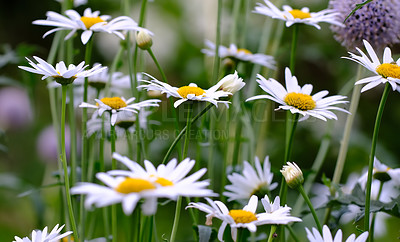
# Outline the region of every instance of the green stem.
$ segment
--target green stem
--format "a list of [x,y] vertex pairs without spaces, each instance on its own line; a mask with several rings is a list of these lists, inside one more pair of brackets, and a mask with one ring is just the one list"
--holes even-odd
[[235,137],[235,141],[233,153],[232,168],[235,169],[235,168],[238,163],[239,157],[239,153],[241,141],[241,137],[243,125],[241,121],[240,117],[238,117],[237,122]]
[[299,240],[296,234],[296,232],[294,232],[294,231],[291,227],[290,225],[287,225],[285,226],[286,228],[289,232],[291,236],[294,240],[295,242],[299,242]]
[[[349,111],[351,114],[348,115],[346,121],[343,136],[341,143],[339,152],[333,177],[331,182],[338,184],[340,183],[341,177],[343,170],[347,153],[352,128],[358,107],[361,91],[361,85],[354,85],[353,89]],[[355,80],[359,80],[361,76],[363,66],[359,65],[356,76]]]
[[[374,213],[372,217],[371,225],[369,233],[370,241],[373,242],[374,240],[374,230],[376,217],[376,213]],[[384,182],[380,181],[380,185],[377,197],[377,199],[375,200],[379,201],[383,188]]]
[[62,155],[61,156],[64,172],[64,183],[68,209],[70,221],[74,235],[75,239],[79,241],[77,226],[76,225],[74,215],[72,204],[72,201],[70,193],[70,187],[68,171],[66,156],[65,145],[65,123],[66,103],[67,87],[66,85],[62,85],[62,103],[61,124],[61,151]]
[[[295,129],[296,129],[299,117],[298,113],[295,114],[291,125],[290,126],[290,121],[292,116],[290,112],[287,112],[286,121],[286,131],[285,146],[285,150],[283,166],[289,160],[291,153],[292,146]],[[284,177],[282,175],[281,184],[279,195],[281,201],[281,205],[287,204],[286,203],[287,187],[288,187]],[[279,230],[280,237],[280,241],[285,241],[285,227],[281,226]]]
[[[188,104],[187,118],[186,129],[186,133],[184,145],[183,150],[183,159],[185,159],[187,155],[188,148],[190,136],[191,121],[191,117],[193,110],[193,103]],[[170,242],[174,242],[175,240],[176,235],[178,227],[180,216],[180,212],[182,204],[182,196],[177,199],[176,205],[175,216],[172,230],[170,240]]]
[[381,99],[377,113],[374,129],[373,133],[372,142],[369,160],[368,173],[368,177],[366,187],[366,198],[365,207],[364,226],[364,230],[368,231],[369,225],[369,220],[370,222],[369,216],[370,210],[371,188],[372,183],[373,167],[374,160],[379,130],[384,108],[387,98],[388,97],[391,85],[387,81],[385,87],[385,88]]
[[293,27],[292,43],[291,46],[290,64],[290,66],[289,66],[292,73],[293,75],[295,71],[295,66],[296,54],[297,44],[299,28],[299,24],[294,24]]
[[272,241],[274,237],[275,232],[277,228],[277,226],[275,225],[271,225],[270,233],[268,238],[268,242],[272,242]]
[[[173,142],[167,152],[165,156],[164,157],[162,164],[165,164],[170,155],[172,151],[175,147],[181,138],[186,132],[187,128],[187,126],[185,126],[178,135]],[[212,104],[209,104],[198,114],[191,120],[191,124],[193,124],[195,122],[211,108],[215,105]]]
[[155,56],[151,48],[148,48],[147,50],[149,54],[154,62],[161,75],[164,82],[168,83],[167,80],[166,76],[158,61]]
[[125,49],[121,46],[119,50],[115,56],[112,62],[111,67],[108,72],[108,80],[105,87],[104,96],[107,97],[110,95],[110,90],[112,78],[112,74],[116,71],[118,63],[121,58],[122,54],[124,50]]
[[311,202],[302,185],[301,184],[298,188],[298,190],[303,197],[305,201],[309,207],[313,217],[316,223],[318,229],[321,235],[322,233],[322,227],[319,221],[318,217],[314,208]]
[[216,33],[216,39],[215,46],[216,46],[215,50],[214,59],[213,76],[212,83],[216,83],[218,79],[219,73],[220,64],[220,60],[218,51],[221,40],[221,28],[222,8],[222,0],[218,0],[217,14]]
[[[117,209],[116,205],[112,205],[112,215],[111,213],[112,219],[112,229],[113,241],[117,242],[117,212],[116,208]],[[116,150],[115,145],[116,139],[115,126],[113,125],[111,125],[110,135],[111,137],[111,154],[113,154]],[[112,160],[112,170],[116,170],[117,168],[117,163],[115,159],[113,157]]]
[[[285,163],[289,161],[291,153],[293,142],[294,133],[298,123],[299,115],[298,113],[294,114],[293,120],[290,126],[290,121],[292,116],[290,112],[287,113],[286,122],[287,126],[286,131],[285,152],[283,166]],[[282,175],[282,179],[281,186],[279,196],[281,200],[281,205],[285,204],[286,202],[286,197],[287,185],[283,176]]]
[[[87,164],[86,164],[88,156],[88,148],[87,127],[87,122],[88,118],[87,114],[87,110],[85,107],[82,111],[82,147],[81,162],[82,176],[81,181],[86,181],[86,169]],[[85,56],[85,64],[89,66],[91,59],[92,47],[93,43],[92,38],[91,38],[86,45]],[[84,85],[83,102],[87,102],[88,100],[88,79],[87,76],[84,80]]]

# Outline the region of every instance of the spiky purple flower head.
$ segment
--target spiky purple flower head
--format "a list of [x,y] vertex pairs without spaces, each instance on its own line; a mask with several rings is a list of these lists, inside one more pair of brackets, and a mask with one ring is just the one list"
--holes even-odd
[[[348,18],[345,23],[345,27],[331,25],[331,29],[335,34],[335,39],[350,51],[354,51],[356,47],[363,47],[363,39],[367,40],[372,45],[375,50],[382,50],[383,48],[400,42],[400,15],[398,14],[400,11],[400,0],[374,0],[356,11],[353,15]],[[331,8],[341,13],[338,17],[342,22],[356,6],[356,5],[365,1],[366,0],[330,0],[329,4]]]

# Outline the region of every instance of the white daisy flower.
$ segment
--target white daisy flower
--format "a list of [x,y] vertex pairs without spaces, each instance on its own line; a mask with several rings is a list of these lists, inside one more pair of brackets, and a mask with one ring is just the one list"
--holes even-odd
[[298,113],[304,116],[300,121],[307,119],[310,115],[325,121],[328,119],[337,119],[337,117],[331,110],[336,110],[348,113],[348,111],[342,108],[333,106],[337,104],[347,103],[349,101],[342,101],[347,97],[339,95],[324,97],[329,94],[327,90],[321,91],[311,96],[311,94],[313,87],[311,84],[307,84],[302,87],[298,85],[297,77],[292,76],[290,69],[286,67],[285,72],[286,89],[277,81],[272,78],[267,80],[259,74],[256,76],[258,77],[257,81],[260,85],[259,86],[269,95],[260,95],[249,98],[245,101],[260,99],[269,99],[278,103],[281,104],[278,109],[288,110],[292,113]]
[[[275,65],[276,63],[273,57],[265,54],[258,53],[252,54],[248,49],[239,48],[234,44],[230,44],[229,48],[222,45],[218,46],[218,56],[221,58],[233,58],[245,62],[249,62],[263,66],[272,69],[276,69]],[[202,53],[206,54],[208,56],[214,56],[216,47],[214,43],[206,39],[205,44],[208,49],[202,49]]]
[[[374,156],[373,173],[372,171],[373,177],[373,178],[380,181],[381,182],[386,182],[391,180],[396,183],[397,183],[398,179],[400,175],[400,168],[394,169],[393,169],[382,163],[375,157]],[[361,186],[364,190],[366,185],[368,176],[368,171],[361,175],[361,176],[357,181]],[[399,183],[396,185],[400,185],[400,183]]]
[[102,207],[121,202],[125,214],[130,215],[135,208],[138,201],[143,198],[145,201],[142,206],[142,210],[144,214],[150,215],[155,213],[157,208],[157,198],[166,198],[176,200],[178,196],[200,197],[207,196],[217,196],[211,190],[204,188],[209,185],[209,181],[198,181],[199,178],[204,175],[206,168],[202,169],[187,177],[186,176],[194,165],[194,160],[186,159],[177,165],[177,160],[173,159],[166,165],[161,165],[156,168],[149,161],[145,161],[146,170],[137,163],[114,152],[113,157],[127,166],[131,171],[121,170],[113,170],[106,173],[99,173],[95,176],[107,186],[102,186],[97,184],[87,183],[80,183],[71,189],[71,194],[87,194],[85,205],[89,209],[93,204],[97,207]]
[[137,113],[141,108],[148,107],[156,107],[160,106],[157,103],[161,101],[157,99],[151,99],[147,100],[137,103],[133,103],[135,99],[134,97],[130,98],[131,99],[126,100],[122,97],[107,97],[100,99],[95,99],[97,105],[89,104],[91,103],[82,102],[78,107],[85,108],[94,108],[98,110],[92,115],[97,116],[101,116],[106,111],[111,112],[111,125],[114,126],[117,120],[118,113],[122,111],[132,112],[133,113]]
[[121,170],[117,170],[109,171],[108,174],[116,176],[139,177],[139,178],[148,179],[156,183],[171,189],[172,196],[176,197],[180,196],[193,197],[204,197],[215,196],[219,195],[210,190],[205,188],[209,185],[209,181],[198,181],[206,172],[207,168],[203,168],[188,176],[187,176],[195,164],[195,160],[188,158],[185,159],[178,164],[176,159],[172,159],[165,165],[161,164],[156,168],[150,161],[146,160],[144,161],[145,169],[137,163],[124,156],[119,155],[118,153],[114,153],[113,158],[119,161],[129,168],[131,171]]
[[147,179],[118,176],[116,177],[110,175],[106,173],[97,173],[95,177],[105,184],[105,186],[97,184],[82,182],[84,183],[79,183],[74,187],[71,188],[71,194],[83,194],[87,196],[85,202],[85,208],[90,209],[93,205],[96,207],[103,207],[118,203],[122,203],[123,210],[126,215],[130,215],[135,208],[137,203],[142,199],[144,199],[144,203],[142,205],[142,212],[147,215],[155,214],[157,207],[157,199],[161,197],[167,197],[165,198],[175,199],[175,193],[171,193],[171,189],[167,189],[166,187],[159,185]]
[[43,75],[42,80],[47,79],[45,78],[51,77],[55,79],[58,84],[64,85],[72,83],[76,79],[87,77],[94,75],[102,71],[108,67],[103,67],[99,64],[88,70],[85,70],[88,65],[85,65],[85,62],[83,61],[77,66],[71,64],[67,67],[63,61],[57,63],[55,67],[50,64],[42,59],[38,57],[34,56],[33,58],[39,63],[36,64],[32,61],[26,57],[30,65],[34,68],[23,66],[18,66],[19,68],[24,70],[30,72],[38,74]]
[[367,40],[363,40],[363,42],[369,56],[369,57],[362,51],[358,48],[355,49],[362,55],[359,56],[350,52],[349,51],[350,57],[342,57],[354,61],[363,66],[372,72],[376,74],[376,75],[359,80],[354,84],[367,84],[360,90],[363,92],[373,88],[377,86],[382,83],[384,85],[387,81],[391,85],[393,90],[397,90],[396,89],[400,83],[400,58],[395,62],[392,56],[391,49],[388,47],[385,48],[383,56],[383,62],[382,65],[374,50]]
[[243,174],[235,173],[228,175],[228,179],[232,184],[225,186],[226,192],[223,192],[223,195],[228,197],[228,201],[236,200],[249,199],[252,195],[259,194],[265,195],[267,191],[271,191],[277,187],[278,183],[272,183],[273,178],[273,174],[271,171],[271,165],[269,161],[269,157],[267,155],[264,160],[263,166],[261,166],[259,158],[255,156],[255,168],[248,162],[244,160],[243,169]]
[[207,224],[210,225],[212,217],[215,217],[223,221],[219,229],[218,234],[218,239],[223,242],[223,236],[225,228],[229,224],[231,228],[231,235],[233,240],[236,241],[237,237],[237,228],[247,228],[251,232],[256,232],[258,226],[262,220],[259,220],[258,214],[256,214],[257,204],[258,206],[258,200],[257,196],[253,195],[250,199],[247,205],[242,209],[238,209],[228,210],[225,204],[220,201],[213,201],[210,199],[206,198],[210,205],[202,203],[191,203],[185,208],[196,208],[202,211],[207,213]]
[[315,27],[318,29],[322,29],[318,24],[322,22],[345,27],[343,26],[345,25],[338,20],[339,13],[334,10],[330,9],[326,9],[318,12],[310,12],[308,7],[304,7],[301,9],[294,9],[287,5],[283,5],[282,8],[283,10],[278,9],[274,4],[267,0],[264,0],[265,4],[258,3],[253,12],[271,17],[275,19],[286,21],[286,26],[289,27],[294,24],[299,23],[310,25]]
[[81,40],[83,44],[87,43],[93,34],[93,32],[105,32],[116,35],[122,39],[126,39],[121,31],[127,31],[131,30],[136,31],[144,30],[150,34],[153,34],[146,29],[139,27],[137,23],[134,20],[127,16],[122,16],[115,18],[110,21],[111,16],[107,15],[100,15],[99,11],[92,12],[91,8],[86,8],[82,17],[76,10],[68,10],[64,12],[68,17],[52,11],[48,11],[46,20],[34,20],[32,24],[48,26],[54,26],[55,28],[45,33],[43,37],[60,30],[72,30],[65,38],[66,40],[73,36],[77,30],[84,30],[81,36]]
[[159,81],[150,75],[146,74],[154,80],[140,80],[148,84],[138,86],[138,88],[143,88],[149,91],[160,91],[167,94],[167,97],[172,96],[179,99],[173,104],[176,109],[182,103],[190,100],[193,101],[204,101],[209,102],[213,104],[218,107],[217,103],[223,103],[228,106],[229,101],[224,101],[218,100],[222,97],[227,97],[233,93],[220,90],[218,90],[222,84],[217,84],[206,90],[199,87],[196,84],[192,83],[187,86],[183,86],[179,88],[175,87],[163,82]]
[[52,230],[49,234],[47,231],[48,231],[47,225],[43,230],[44,231],[38,230],[36,230],[32,231],[31,240],[27,237],[19,238],[21,237],[16,236],[14,237],[14,241],[12,242],[55,242],[73,233],[74,232],[70,231],[60,234],[61,231],[65,225],[60,226],[57,224]]
[[[342,242],[342,233],[341,229],[338,230],[334,238],[333,237],[327,225],[323,225],[323,231],[322,236],[316,228],[312,228],[312,232],[307,228],[305,228],[307,233],[307,237],[310,242]],[[363,233],[356,238],[356,234],[351,234],[346,240],[346,242],[363,242],[367,241],[368,237],[368,231]]]
[[302,221],[300,218],[294,217],[290,215],[291,208],[286,205],[284,206],[280,206],[280,197],[276,196],[273,203],[270,202],[269,198],[266,194],[261,200],[263,206],[266,212],[264,213],[259,214],[259,219],[262,220],[261,224],[287,224],[291,222],[298,222]]

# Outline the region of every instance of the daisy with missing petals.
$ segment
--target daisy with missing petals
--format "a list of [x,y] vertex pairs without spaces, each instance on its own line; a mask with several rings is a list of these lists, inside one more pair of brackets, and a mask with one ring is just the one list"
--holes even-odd
[[299,222],[303,221],[300,218],[294,217],[290,215],[291,208],[286,205],[284,206],[280,206],[280,197],[278,196],[275,197],[274,202],[271,203],[268,196],[266,194],[261,200],[263,206],[265,210],[265,213],[263,213],[259,214],[259,219],[263,221],[262,224],[276,224],[274,225],[283,224],[287,224],[291,222]]
[[93,34],[93,32],[105,32],[116,35],[122,39],[126,39],[121,31],[127,31],[131,30],[136,31],[144,30],[151,34],[151,32],[138,26],[138,25],[134,20],[127,16],[121,16],[111,20],[111,16],[107,15],[100,15],[99,11],[92,12],[91,8],[86,8],[82,17],[76,10],[67,10],[65,13],[68,17],[52,11],[48,11],[46,20],[34,20],[32,24],[57,27],[44,34],[43,38],[57,31],[64,30],[72,30],[65,38],[66,40],[73,36],[77,30],[84,30],[81,36],[81,40],[83,44],[87,43]]
[[157,169],[152,165],[150,161],[145,161],[146,170],[137,163],[132,161],[127,158],[114,153],[113,157],[127,166],[131,171],[121,170],[113,170],[106,173],[99,173],[95,176],[107,186],[89,183],[80,183],[71,189],[71,193],[76,194],[87,194],[85,205],[89,209],[93,204],[97,207],[102,207],[121,202],[125,214],[128,215],[132,213],[138,203],[141,199],[145,200],[142,206],[142,212],[147,215],[155,214],[157,207],[157,199],[161,197],[176,200],[178,196],[200,197],[205,196],[217,196],[211,190],[204,188],[209,185],[209,181],[197,181],[205,173],[206,169],[202,169],[187,177],[186,176],[194,165],[194,160],[186,159],[178,165],[176,159],[171,160],[167,165],[160,165]]
[[51,77],[55,79],[58,84],[65,85],[72,83],[75,79],[87,77],[91,76],[103,71],[108,67],[103,67],[99,64],[93,67],[92,69],[86,70],[84,69],[89,65],[83,65],[86,63],[83,61],[77,66],[71,64],[67,67],[63,61],[57,63],[55,67],[38,57],[34,56],[33,58],[39,63],[36,64],[26,57],[30,65],[34,68],[23,66],[18,66],[19,68],[24,70],[30,72],[38,74],[43,75],[42,80],[47,79],[45,78]]
[[45,227],[43,231],[37,230],[32,231],[32,237],[31,235],[32,240],[31,240],[27,237],[21,238],[17,236],[14,237],[14,241],[12,242],[55,242],[73,233],[71,232],[73,231],[64,232],[66,233],[60,234],[60,233],[64,226],[63,224],[60,228],[58,224],[57,224],[50,233],[47,232],[49,228]]
[[111,116],[111,125],[114,126],[117,120],[117,116],[119,112],[124,111],[136,113],[142,108],[147,107],[159,107],[158,103],[161,100],[155,99],[151,99],[147,100],[137,103],[133,103],[135,99],[134,97],[130,98],[131,99],[126,100],[122,97],[107,97],[100,99],[95,99],[97,105],[89,104],[91,103],[82,102],[78,107],[85,108],[93,108],[98,110],[92,115],[97,116],[95,115],[101,116],[106,111],[110,112]]
[[[249,62],[263,66],[271,69],[275,69],[275,61],[273,57],[265,54],[257,53],[254,54],[249,51],[250,50],[239,48],[234,44],[230,44],[229,48],[221,45],[218,48],[218,56],[223,59],[224,58],[232,58],[241,61],[245,62]],[[214,43],[206,39],[205,44],[208,49],[202,49],[202,53],[206,54],[208,56],[214,56],[216,47]]]
[[[223,103],[228,106],[229,101],[224,101],[218,100],[223,97],[227,97],[233,94],[222,90],[219,90],[222,84],[223,83],[218,82],[217,84],[206,90],[199,87],[196,84],[192,83],[187,86],[183,86],[179,88],[175,87],[163,82],[159,81],[150,75],[145,74],[154,80],[140,80],[148,84],[141,85],[137,88],[143,88],[149,91],[159,91],[162,93],[166,93],[167,97],[172,96],[179,99],[174,103],[174,107],[176,108],[184,102],[189,101],[202,101],[209,102],[213,104],[218,107],[217,103]],[[236,76],[237,80],[240,78]]]
[[281,104],[276,110],[282,109],[285,110],[290,110],[292,114],[298,113],[304,116],[300,121],[307,119],[310,115],[325,121],[328,119],[337,119],[337,117],[331,110],[336,110],[349,113],[347,110],[334,106],[335,105],[349,102],[341,100],[346,98],[345,96],[337,95],[325,97],[329,92],[325,90],[319,92],[311,96],[311,94],[313,87],[311,84],[307,84],[302,87],[298,85],[297,77],[292,76],[290,69],[286,67],[285,74],[286,89],[277,81],[272,78],[267,80],[262,76],[258,74],[257,77],[258,77],[257,81],[260,85],[259,86],[269,95],[260,95],[252,97],[246,100],[247,101],[259,99],[269,99],[278,103]]
[[211,225],[211,221],[213,217],[219,218],[222,222],[218,232],[218,239],[223,242],[223,236],[225,228],[229,224],[231,228],[231,235],[233,240],[236,241],[237,237],[237,232],[238,228],[247,228],[251,232],[256,232],[257,226],[263,221],[258,219],[258,214],[256,214],[257,204],[258,206],[258,200],[257,196],[253,195],[250,199],[247,205],[242,209],[238,209],[228,210],[225,204],[220,201],[213,201],[207,197],[206,199],[210,205],[205,204],[200,202],[198,203],[191,203],[185,208],[195,208],[207,213],[207,220],[206,224]]
[[[338,230],[334,238],[333,237],[327,225],[323,225],[323,231],[322,236],[316,228],[312,228],[312,232],[307,228],[305,228],[307,233],[307,237],[310,242],[333,242],[331,241],[337,242],[341,242],[342,240],[342,233],[341,229]],[[365,232],[358,236],[357,239],[355,234],[351,234],[346,240],[346,242],[363,242],[367,241],[368,237],[368,232]]]
[[287,5],[283,5],[283,10],[279,9],[268,0],[264,0],[265,4],[258,3],[253,12],[271,17],[275,19],[286,21],[286,26],[289,27],[294,24],[299,23],[310,25],[315,27],[318,29],[322,28],[318,24],[322,22],[340,26],[345,26],[337,19],[339,14],[339,13],[331,9],[327,9],[317,12],[310,12],[309,8],[305,7],[301,9],[294,9]]
[[244,160],[243,170],[243,174],[235,173],[228,175],[228,179],[232,184],[225,186],[226,192],[223,193],[223,195],[228,197],[228,201],[237,200],[249,199],[253,195],[259,195],[261,196],[265,194],[269,191],[271,191],[277,187],[278,183],[272,183],[273,178],[273,174],[271,171],[271,165],[269,161],[269,156],[265,157],[263,166],[262,167],[258,157],[255,157],[255,168],[248,162]]
[[350,52],[349,51],[350,57],[342,57],[354,61],[363,66],[377,75],[358,80],[355,84],[367,84],[360,90],[363,92],[373,88],[380,84],[384,84],[388,82],[392,87],[393,90],[397,90],[396,89],[400,83],[400,58],[395,62],[392,56],[391,49],[388,47],[384,48],[383,61],[382,65],[374,50],[367,40],[363,40],[364,45],[370,58],[362,51],[358,48],[355,49],[362,55],[359,56]]

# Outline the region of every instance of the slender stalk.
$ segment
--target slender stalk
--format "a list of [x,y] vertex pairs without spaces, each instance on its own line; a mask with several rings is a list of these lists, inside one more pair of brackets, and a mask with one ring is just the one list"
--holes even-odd
[[291,47],[290,64],[289,66],[292,73],[293,75],[295,71],[295,66],[296,54],[297,44],[299,28],[299,24],[294,24],[293,27],[292,42]]
[[296,232],[294,232],[294,231],[291,227],[290,225],[287,225],[285,226],[286,228],[289,232],[291,236],[294,240],[295,242],[299,242],[299,240],[296,234]]
[[[291,116],[292,116],[290,112],[287,112],[286,121],[286,134],[285,149],[284,160],[283,164],[284,164],[289,160],[291,153],[292,146],[294,134],[298,122],[299,116],[298,112],[295,114],[291,125],[290,124]],[[279,195],[281,201],[281,205],[283,205],[286,203],[287,187],[288,187],[284,177],[282,175],[281,184]],[[285,241],[285,227],[281,226],[279,230],[280,237],[281,241]]]
[[321,235],[322,233],[322,227],[319,221],[318,217],[314,208],[311,202],[302,185],[301,184],[298,188],[298,190],[303,197],[305,201],[309,207],[313,217],[316,223],[318,229]]
[[105,87],[104,94],[105,98],[106,97],[110,95],[110,90],[112,78],[112,74],[116,71],[117,67],[117,65],[119,61],[120,60],[123,53],[124,49],[123,47],[120,47],[119,51],[118,51],[113,60],[111,66],[108,73],[109,77]]
[[[376,216],[376,213],[374,213],[372,217],[371,225],[369,233],[370,239],[371,242],[375,241],[374,240],[374,232]],[[377,197],[377,199],[375,200],[379,201],[383,188],[383,186],[385,182],[380,181],[380,185]]]
[[[354,85],[353,89],[349,111],[351,114],[347,116],[343,135],[338,156],[334,173],[332,180],[333,183],[339,184],[343,170],[347,153],[351,132],[353,124],[358,107],[361,91],[361,85]],[[363,67],[359,64],[355,80],[359,80],[361,76],[362,69]]]
[[214,57],[213,76],[213,80],[212,78],[213,83],[216,83],[218,79],[220,64],[220,60],[218,51],[221,40],[221,28],[222,8],[222,0],[218,0],[217,14],[216,33],[216,38],[215,47],[216,45]]
[[[193,103],[188,104],[187,118],[186,129],[186,133],[184,145],[183,150],[183,159],[186,158],[187,154],[190,136],[190,132],[191,124],[192,122],[191,117],[193,110]],[[176,235],[178,227],[182,202],[182,197],[180,196],[177,200],[176,205],[175,216],[172,230],[170,240],[170,242],[174,242],[175,240]]]
[[68,170],[66,157],[65,144],[65,123],[66,103],[67,87],[66,85],[62,85],[62,102],[61,123],[61,156],[64,172],[64,178],[65,192],[66,196],[69,215],[70,222],[71,224],[75,239],[79,242],[79,239],[77,227],[75,221],[73,209],[72,205],[72,201],[70,191],[70,187]]
[[[117,209],[116,205],[112,205],[111,211],[112,221],[112,229],[113,241],[117,242],[118,241],[117,236]],[[116,138],[115,126],[113,125],[111,125],[111,129],[110,133],[111,139],[111,154],[113,154],[116,150],[115,146]],[[116,170],[117,168],[117,163],[115,159],[113,157],[112,160],[112,170]]]
[[[179,141],[186,132],[187,128],[187,126],[185,126],[181,131],[177,137],[175,139],[171,145],[163,159],[162,165],[163,164],[165,164],[170,155],[172,151],[175,147]],[[209,104],[198,114],[191,120],[191,124],[193,124],[195,122],[210,109],[214,106],[213,104]]]
[[274,237],[275,232],[277,228],[277,226],[275,225],[271,225],[270,233],[268,238],[268,242],[272,242],[272,241]]
[[[88,148],[87,127],[87,120],[88,118],[87,113],[87,109],[84,108],[82,111],[82,147],[81,162],[82,176],[81,181],[86,181],[87,160]],[[91,60],[92,48],[93,43],[92,38],[91,38],[86,45],[85,56],[85,64],[89,64]],[[87,102],[88,100],[88,79],[87,76],[84,80],[84,85],[83,102]]]
[[[298,120],[299,118],[299,114],[297,113],[294,115],[293,120],[291,124],[289,123],[292,115],[288,112],[286,122],[287,126],[286,133],[285,150],[283,166],[288,161],[289,161],[291,153],[293,143],[293,139],[296,127],[297,127]],[[281,205],[284,205],[286,202],[287,185],[285,181],[285,178],[282,176],[281,186],[279,196],[281,200]]]
[[369,222],[370,220],[369,215],[370,211],[371,189],[372,184],[373,166],[377,141],[382,117],[386,101],[389,94],[390,89],[391,85],[387,81],[385,87],[378,109],[375,124],[373,134],[370,155],[369,160],[368,173],[368,177],[366,187],[365,211],[364,222],[364,230],[369,230]]

